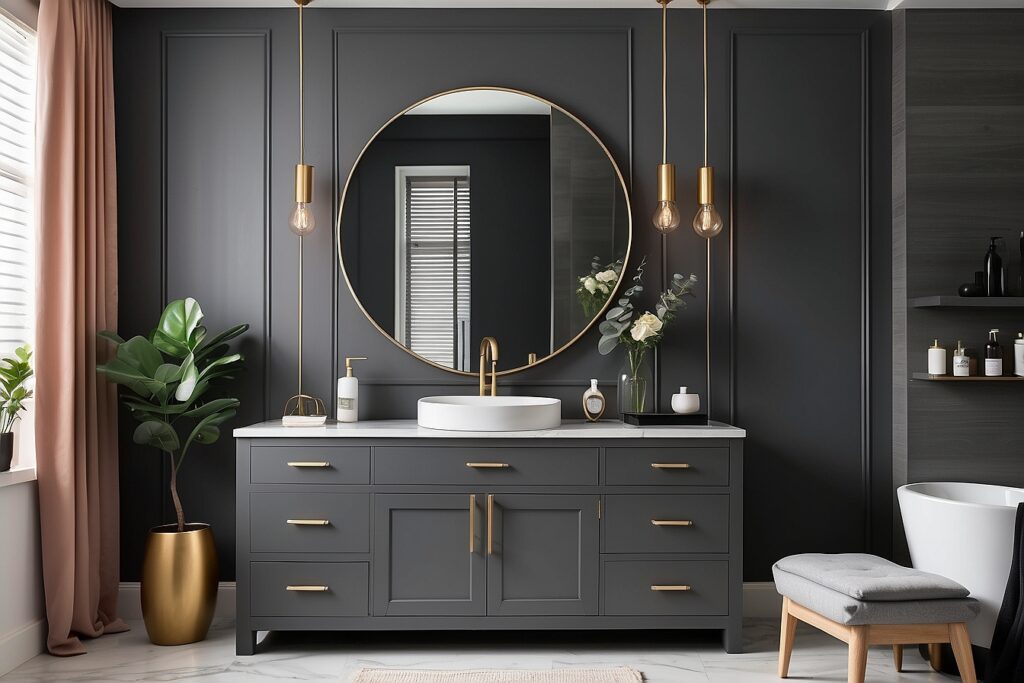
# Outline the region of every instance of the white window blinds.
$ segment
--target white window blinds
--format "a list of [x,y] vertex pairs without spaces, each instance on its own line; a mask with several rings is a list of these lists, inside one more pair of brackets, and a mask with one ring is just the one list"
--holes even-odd
[[448,176],[418,175],[410,168],[404,175],[404,211],[399,266],[402,270],[399,313],[403,342],[416,353],[436,363],[459,369],[468,367],[468,345],[470,314],[471,260],[470,221],[470,190],[468,173]]
[[34,320],[34,275],[35,235],[33,217],[32,196],[35,156],[34,140],[35,116],[36,45],[34,33],[0,11],[0,355],[9,355],[18,345],[33,342]]

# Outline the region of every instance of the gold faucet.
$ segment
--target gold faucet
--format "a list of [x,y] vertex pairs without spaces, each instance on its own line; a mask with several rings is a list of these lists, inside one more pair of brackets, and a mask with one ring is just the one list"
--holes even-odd
[[[498,344],[496,338],[489,336],[485,336],[481,341],[479,349],[479,396],[485,396],[489,387],[490,396],[496,396],[497,383],[496,374],[496,365],[499,357]],[[490,384],[488,385],[486,381],[486,365],[489,359],[490,365]]]

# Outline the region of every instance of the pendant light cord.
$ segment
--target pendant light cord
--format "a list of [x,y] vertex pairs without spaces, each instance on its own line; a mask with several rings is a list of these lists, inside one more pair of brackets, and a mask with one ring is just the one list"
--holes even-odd
[[669,0],[659,0],[662,5],[662,79],[661,84],[662,106],[662,164],[667,163],[667,7]]
[[708,70],[707,47],[707,4],[706,2],[702,4],[703,32],[703,129],[704,135],[703,146],[704,166],[708,166]]
[[304,163],[304,56],[303,33],[303,5],[299,3],[298,10],[298,44],[299,90],[299,127],[300,149],[300,163]]

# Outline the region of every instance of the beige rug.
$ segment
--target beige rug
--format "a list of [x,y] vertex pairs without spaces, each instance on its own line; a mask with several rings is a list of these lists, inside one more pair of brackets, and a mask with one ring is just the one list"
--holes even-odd
[[354,675],[349,683],[642,683],[642,675],[638,671],[625,667],[616,668],[570,669],[554,669],[538,671],[520,670],[487,670],[441,671],[363,668]]

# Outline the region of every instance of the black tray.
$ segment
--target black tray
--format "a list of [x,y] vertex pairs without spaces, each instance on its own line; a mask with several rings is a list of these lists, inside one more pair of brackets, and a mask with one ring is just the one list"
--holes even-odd
[[707,414],[701,413],[687,414],[665,413],[632,413],[628,412],[623,414],[623,423],[638,426],[666,426],[693,425],[704,426],[708,425],[708,419]]

